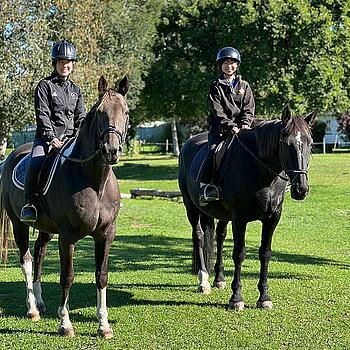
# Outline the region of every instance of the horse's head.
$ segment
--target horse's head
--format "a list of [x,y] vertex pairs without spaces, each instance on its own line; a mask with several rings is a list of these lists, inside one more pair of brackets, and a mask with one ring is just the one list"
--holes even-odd
[[317,110],[304,117],[292,117],[290,109],[287,105],[282,112],[282,125],[283,125],[280,136],[280,149],[279,151],[281,164],[283,169],[289,178],[291,185],[291,195],[293,199],[300,200],[304,199],[307,194],[309,189],[308,182],[308,168],[312,142],[310,127],[315,119],[316,118]]
[[102,75],[98,82],[99,100],[98,106],[96,109],[96,116],[98,119],[99,141],[99,146],[104,162],[108,164],[114,164],[118,162],[122,148],[122,146],[125,140],[129,123],[129,110],[124,96],[125,96],[128,90],[128,81],[126,77],[123,78],[119,84],[117,91],[110,88],[108,88],[108,84],[105,78]]

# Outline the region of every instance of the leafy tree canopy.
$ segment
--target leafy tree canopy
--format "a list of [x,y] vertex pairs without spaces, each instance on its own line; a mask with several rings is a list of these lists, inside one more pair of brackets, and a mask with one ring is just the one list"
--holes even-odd
[[150,117],[175,115],[177,118],[198,123],[199,118],[203,119],[207,111],[206,95],[210,84],[217,74],[215,60],[217,51],[224,46],[233,46],[241,52],[242,62],[240,69],[243,78],[249,81],[255,94],[258,117],[279,116],[284,105],[289,103],[295,113],[303,113],[317,107],[321,111],[332,111],[338,114],[349,106],[349,60],[350,36],[349,17],[350,3],[345,0],[330,1],[278,0],[269,0],[225,1],[211,0],[196,2],[183,0],[169,3],[162,13],[162,21],[158,27],[159,35],[155,50],[156,60],[148,76],[143,98],[144,113]]
[[19,1],[3,0],[0,5],[0,24],[2,33],[0,41],[0,95],[0,130],[2,135],[8,135],[11,129],[20,129],[35,121],[33,103],[34,89],[38,82],[52,71],[50,52],[52,44],[57,41],[65,39],[73,43],[77,48],[79,59],[71,78],[81,86],[87,109],[96,101],[97,82],[101,74],[105,75],[110,83],[114,83],[125,75],[129,76],[132,86],[129,102],[131,108],[135,108],[143,83],[142,75],[146,75],[149,66],[153,59],[152,47],[163,4],[163,0],[132,0],[125,2],[114,0],[98,1],[98,7],[95,0],[80,0],[72,2],[61,0]]

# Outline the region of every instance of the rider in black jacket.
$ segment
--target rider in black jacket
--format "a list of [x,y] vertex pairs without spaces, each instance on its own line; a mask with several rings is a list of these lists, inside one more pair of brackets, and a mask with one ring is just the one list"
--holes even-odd
[[213,183],[214,179],[214,159],[216,147],[233,133],[238,133],[243,129],[249,129],[255,117],[255,103],[253,94],[250,86],[248,82],[242,79],[238,73],[238,69],[241,62],[241,57],[239,51],[232,47],[224,47],[218,52],[216,61],[220,72],[220,77],[212,82],[208,95],[208,99],[210,110],[208,118],[208,123],[210,127],[208,135],[208,143],[209,153],[201,168],[199,179],[200,185],[199,204],[204,207],[208,202],[220,200],[222,195],[220,189]]
[[31,224],[37,220],[37,211],[33,203],[33,198],[37,188],[38,174],[49,150],[49,146],[58,149],[63,145],[63,139],[75,136],[78,129],[86,114],[81,91],[79,87],[68,78],[74,67],[74,63],[77,59],[76,48],[69,42],[64,40],[55,44],[52,49],[51,56],[54,69],[53,73],[49,76],[40,81],[35,90],[35,107],[37,128],[31,154],[31,160],[26,175],[24,195],[25,199],[25,204],[21,212],[20,220]]

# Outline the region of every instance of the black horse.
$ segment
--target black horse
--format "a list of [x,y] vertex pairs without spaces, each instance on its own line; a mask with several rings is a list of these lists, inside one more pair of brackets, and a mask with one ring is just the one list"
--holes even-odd
[[120,82],[118,92],[108,88],[105,78],[101,77],[98,84],[99,100],[87,115],[76,138],[67,150],[61,151],[61,156],[50,186],[45,192],[39,191],[38,200],[38,220],[35,226],[40,232],[34,248],[34,282],[32,276],[32,258],[29,248],[29,227],[18,219],[24,202],[24,192],[16,186],[12,180],[13,169],[30,152],[31,144],[22,145],[12,152],[4,163],[1,181],[1,196],[2,202],[12,222],[15,241],[19,249],[21,267],[26,281],[28,317],[35,321],[40,319],[39,311],[45,311],[45,306],[41,294],[41,268],[47,245],[55,233],[59,234],[59,246],[61,270],[60,282],[62,290],[62,295],[58,313],[60,319],[59,334],[74,337],[75,333],[69,317],[69,292],[74,278],[73,263],[73,255],[75,243],[84,237],[89,235],[93,237],[95,244],[95,250],[97,298],[97,315],[99,322],[98,332],[102,337],[111,338],[113,333],[108,321],[106,298],[106,291],[108,275],[108,257],[110,248],[115,235],[115,222],[120,206],[120,194],[117,180],[112,170],[112,165],[118,161],[128,126],[128,107],[124,96],[129,88],[126,77]]
[[310,127],[316,116],[316,111],[303,118],[299,117],[292,117],[289,107],[285,107],[282,114],[282,120],[257,122],[252,129],[242,131],[232,139],[232,143],[227,152],[226,159],[227,168],[220,184],[223,191],[223,200],[218,202],[212,202],[205,206],[199,206],[198,198],[199,188],[198,182],[191,180],[190,173],[191,164],[196,155],[202,148],[206,147],[207,137],[205,133],[197,135],[186,142],[182,149],[180,157],[179,184],[183,196],[188,218],[192,226],[194,273],[198,272],[199,284],[198,291],[202,293],[210,293],[211,288],[208,281],[212,251],[212,239],[214,227],[214,218],[219,219],[216,230],[217,244],[217,258],[215,266],[214,286],[221,288],[225,287],[224,268],[222,258],[222,251],[228,222],[232,220],[232,225],[234,244],[233,254],[234,268],[234,275],[232,283],[232,296],[229,302],[229,308],[240,310],[244,308],[244,303],[241,293],[241,267],[246,254],[245,245],[245,235],[247,222],[258,220],[262,221],[262,235],[259,256],[261,266],[258,287],[260,295],[256,306],[268,309],[272,308],[272,303],[268,293],[267,279],[268,265],[271,254],[271,246],[273,233],[280,219],[288,179],[290,181],[292,198],[298,200],[304,199],[308,192],[308,165],[312,142]]

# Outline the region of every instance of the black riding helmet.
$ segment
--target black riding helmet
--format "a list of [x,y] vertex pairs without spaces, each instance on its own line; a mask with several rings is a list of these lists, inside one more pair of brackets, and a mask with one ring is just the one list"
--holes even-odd
[[75,61],[77,61],[77,54],[75,46],[65,40],[61,40],[63,41],[58,42],[52,47],[51,56],[52,61],[53,65],[55,65],[58,59],[65,59]]
[[232,47],[224,47],[218,52],[216,60],[217,63],[222,63],[225,59],[230,58],[238,60],[239,63],[241,63],[241,57],[239,51]]

